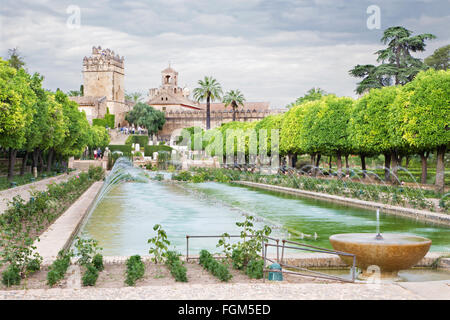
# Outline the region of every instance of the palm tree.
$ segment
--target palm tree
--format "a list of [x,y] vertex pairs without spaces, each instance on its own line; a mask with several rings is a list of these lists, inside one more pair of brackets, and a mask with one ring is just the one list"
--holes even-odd
[[216,79],[212,78],[212,76],[209,77],[205,76],[204,80],[198,80],[199,87],[194,89],[193,93],[194,97],[198,102],[206,99],[207,108],[206,109],[206,129],[209,130],[210,128],[210,102],[221,98],[222,93],[222,89],[220,84],[218,83]]
[[126,100],[134,102],[136,105],[139,102],[141,102],[143,94],[140,92],[133,92],[131,93],[127,93],[125,94],[125,98]]
[[223,102],[226,108],[229,105],[231,105],[233,112],[233,121],[236,121],[236,110],[238,107],[238,105],[244,106],[245,97],[244,96],[238,89],[236,90],[231,90],[227,92],[223,98]]

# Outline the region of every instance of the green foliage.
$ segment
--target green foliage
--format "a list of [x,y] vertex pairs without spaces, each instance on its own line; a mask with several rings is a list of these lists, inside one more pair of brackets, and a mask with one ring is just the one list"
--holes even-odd
[[33,273],[39,271],[41,266],[41,259],[37,258],[36,258],[29,261],[26,268],[28,274],[29,273]]
[[170,241],[167,240],[167,235],[160,224],[156,224],[153,226],[153,230],[156,231],[157,235],[149,239],[148,238],[148,243],[153,246],[149,249],[149,254],[153,255],[152,260],[155,263],[160,263],[165,261],[169,244],[170,246]]
[[73,253],[69,251],[65,251],[61,250],[58,254],[57,258],[52,264],[49,268],[49,272],[47,274],[47,283],[49,286],[53,286],[57,283],[62,279],[63,279],[67,270],[70,265],[70,260],[73,255]]
[[98,278],[99,274],[99,270],[92,264],[87,264],[86,266],[86,270],[82,277],[82,282],[83,286],[94,286]]
[[99,271],[100,271],[104,270],[103,257],[100,253],[97,253],[97,254],[93,256],[92,261],[92,265]]
[[175,174],[172,175],[172,180],[183,181],[190,181],[192,180],[192,176],[190,172],[188,171],[180,171],[179,173]]
[[21,281],[20,271],[18,267],[12,264],[7,267],[7,268],[2,274],[2,283],[6,286],[8,287],[14,285],[19,285]]
[[255,279],[259,279],[263,278],[263,274],[264,260],[262,259],[253,259],[248,262],[246,270],[246,273],[250,278]]
[[139,102],[134,105],[132,110],[127,114],[125,119],[131,124],[134,124],[137,128],[137,126],[141,126],[147,129],[149,135],[157,134],[159,130],[161,130],[165,122],[165,117],[164,112],[159,111],[148,105],[145,103]]
[[107,121],[105,119],[99,118],[94,118],[96,119],[92,119],[92,124],[93,126],[97,126],[105,128],[107,125]]
[[90,166],[88,170],[88,175],[89,179],[91,179],[95,181],[99,181],[103,179],[105,175],[105,172],[103,168],[102,167],[94,166]]
[[200,255],[199,262],[203,267],[203,268],[207,270],[216,277],[225,282],[229,281],[232,277],[232,276],[228,269],[226,265],[222,263],[220,263],[215,259],[212,256],[207,250],[201,250]]
[[104,118],[107,126],[110,128],[115,128],[115,116],[116,115],[107,113]]
[[446,45],[435,50],[433,54],[426,58],[425,59],[424,61],[426,65],[437,70],[446,70],[449,68],[450,62],[450,45]]
[[99,250],[100,251],[102,250],[102,248],[98,247],[98,241],[94,239],[83,239],[79,237],[77,237],[74,241],[75,243],[76,253],[79,258],[78,260],[78,264],[85,266],[92,264],[93,257],[97,255]]
[[142,258],[138,255],[134,255],[127,259],[126,264],[127,269],[126,270],[126,278],[125,283],[130,286],[134,286],[137,280],[143,277],[145,273],[145,265],[141,259]]
[[295,102],[288,105],[285,107],[289,108],[302,104],[306,102],[319,100],[328,93],[325,92],[325,91],[320,88],[311,88],[304,96],[297,98]]
[[237,222],[236,225],[241,228],[240,236],[242,241],[233,244],[229,243],[230,236],[225,232],[216,247],[223,247],[223,252],[228,258],[232,260],[233,267],[237,269],[242,269],[247,266],[248,262],[259,257],[262,250],[262,244],[265,237],[271,235],[271,228],[266,225],[260,230],[255,229],[254,222],[254,217],[249,215],[243,222]]
[[166,255],[166,262],[165,262],[176,281],[181,282],[186,282],[188,281],[186,271],[187,273],[187,270],[183,263],[180,259],[180,254],[174,251],[168,251]]
[[156,152],[167,152],[172,153],[170,152],[174,149],[172,147],[164,145],[145,145],[144,154],[146,156],[153,156],[153,153]]
[[352,111],[349,128],[350,139],[355,149],[364,154],[377,154],[390,151],[399,146],[399,143],[393,144],[399,139],[394,137],[397,133],[391,130],[391,124],[389,120],[393,115],[394,111],[392,105],[399,91],[398,87],[385,87],[380,89],[374,89],[364,96],[357,100]]
[[132,149],[131,146],[132,145],[108,145],[108,147],[111,152],[118,151],[122,152],[124,155],[131,154]]
[[400,26],[396,26],[385,29],[381,42],[387,44],[387,48],[375,52],[378,56],[377,61],[383,63],[379,66],[367,65],[357,65],[348,73],[355,77],[364,78],[358,85],[355,91],[360,94],[373,88],[380,88],[384,86],[389,86],[393,84],[405,84],[411,81],[419,71],[426,69],[426,65],[419,59],[411,56],[411,52],[421,52],[425,50],[425,41],[436,38],[431,34],[423,34],[412,36],[412,31],[406,29]]

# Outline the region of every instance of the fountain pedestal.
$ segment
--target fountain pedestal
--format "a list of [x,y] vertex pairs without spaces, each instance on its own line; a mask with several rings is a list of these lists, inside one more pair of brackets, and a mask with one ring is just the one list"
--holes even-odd
[[[431,245],[431,240],[423,237],[398,234],[383,234],[381,239],[376,238],[377,234],[373,233],[353,233],[349,234],[339,234],[333,235],[329,238],[330,242],[335,250],[353,254],[356,256],[356,266],[363,270],[360,277],[364,279],[372,275],[375,270],[379,270],[381,278],[395,278],[399,270],[409,269],[420,261],[427,253]],[[341,259],[347,264],[351,266],[353,262],[353,257],[341,256]]]

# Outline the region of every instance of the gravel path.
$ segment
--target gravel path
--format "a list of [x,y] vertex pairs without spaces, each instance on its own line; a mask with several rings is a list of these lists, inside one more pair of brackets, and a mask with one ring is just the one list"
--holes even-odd
[[242,283],[230,284],[178,284],[167,286],[158,286],[110,288],[54,289],[41,289],[10,291],[0,291],[0,300],[15,300],[19,299],[32,300],[89,300],[93,299],[110,300],[151,300],[156,299],[169,300],[196,299],[209,300],[239,299],[248,300],[256,299],[267,300],[320,300],[327,299],[350,300],[388,300],[392,299],[407,300],[420,300],[425,298],[396,284],[369,285],[365,284],[314,284],[310,283],[300,284],[288,284],[267,282],[262,284],[246,284]]
[[39,191],[43,191],[47,189],[47,185],[53,182],[59,183],[67,180],[71,177],[79,173],[79,171],[72,171],[69,175],[63,174],[45,179],[37,181],[38,182],[31,183],[13,188],[0,191],[0,214],[2,214],[7,207],[9,201],[11,201],[15,196],[19,195],[26,201],[30,200],[30,195],[29,191],[34,190]]

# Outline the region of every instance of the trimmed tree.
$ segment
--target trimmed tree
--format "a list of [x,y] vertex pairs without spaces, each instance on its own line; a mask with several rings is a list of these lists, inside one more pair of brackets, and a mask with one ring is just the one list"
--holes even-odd
[[424,72],[419,73],[413,81],[405,86],[396,100],[395,103],[396,110],[404,115],[400,130],[403,132],[403,138],[415,148],[422,150],[437,150],[436,179],[435,183],[438,190],[444,192],[445,176],[445,163],[444,161],[445,153],[450,144],[450,71],[445,71],[441,70],[437,71],[431,69]]

